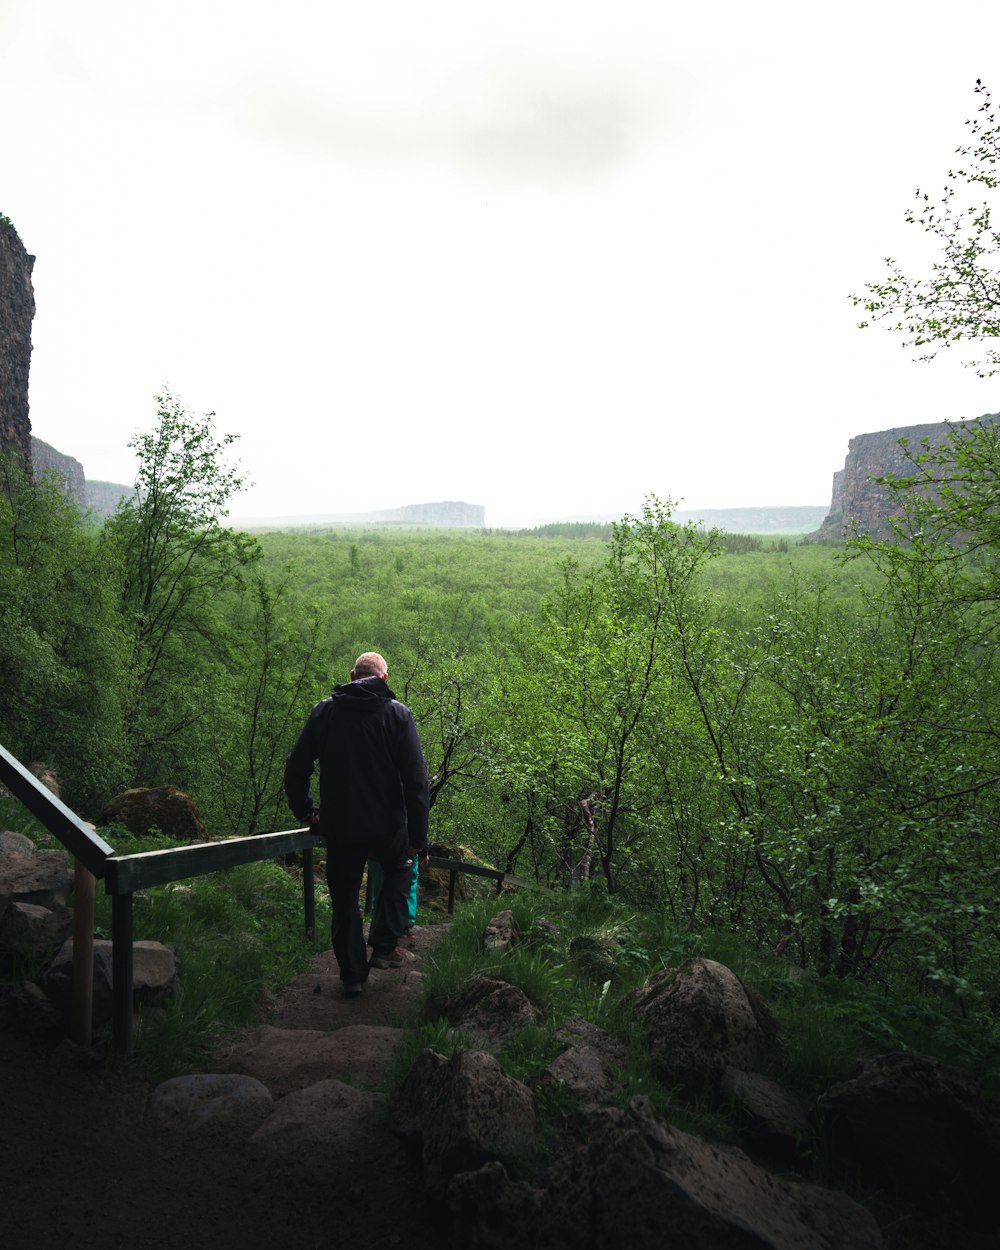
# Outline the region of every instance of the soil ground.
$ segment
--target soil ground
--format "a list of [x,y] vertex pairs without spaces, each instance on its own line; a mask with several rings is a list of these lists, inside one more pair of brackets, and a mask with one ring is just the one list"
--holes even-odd
[[[271,1250],[330,1250],[341,1247],[441,1247],[447,1240],[424,1201],[419,1166],[384,1129],[344,1167],[320,1158],[290,1158],[267,1165],[226,1137],[179,1135],[160,1126],[147,1112],[152,1086],[127,1069],[67,1042],[39,1041],[0,1022],[0,1241],[6,1250],[51,1246],[105,1250],[222,1250],[267,1247]],[[425,928],[403,968],[374,972],[360,997],[344,999],[330,952],[317,955],[309,972],[295,980],[262,1015],[261,1022],[284,1028],[335,1030],[349,1024],[400,1025],[414,1015],[421,959],[437,931]],[[217,1071],[224,1071],[239,1038],[220,1054]]]

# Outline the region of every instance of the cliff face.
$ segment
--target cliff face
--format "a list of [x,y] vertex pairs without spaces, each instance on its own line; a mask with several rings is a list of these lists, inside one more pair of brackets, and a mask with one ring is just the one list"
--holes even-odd
[[26,251],[11,223],[0,215],[0,447],[12,445],[18,447],[29,462],[31,454],[28,394],[28,381],[31,351],[31,329],[35,308],[31,277],[34,260]]
[[67,494],[71,496],[82,509],[86,505],[87,485],[83,466],[78,460],[62,453],[36,437],[31,436],[31,449],[33,473],[36,481],[47,475],[56,475],[63,483]]
[[87,480],[86,485],[86,508],[96,516],[107,517],[113,515],[122,499],[132,495],[133,488],[122,484],[96,480]]
[[907,439],[911,452],[919,452],[923,441],[934,447],[944,442],[954,423],[942,422],[901,427],[857,436],[851,439],[843,470],[834,474],[831,510],[818,531],[810,537],[816,541],[840,541],[854,525],[873,536],[884,537],[889,533],[887,519],[890,514],[889,494],[873,479],[887,475],[908,475],[913,470],[900,445],[900,439]]

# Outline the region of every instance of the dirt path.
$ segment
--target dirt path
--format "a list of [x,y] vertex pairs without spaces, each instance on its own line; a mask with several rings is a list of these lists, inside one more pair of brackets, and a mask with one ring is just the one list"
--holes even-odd
[[[266,1157],[221,1133],[194,1134],[165,1129],[149,1114],[150,1085],[112,1066],[87,1064],[87,1056],[67,1042],[55,1047],[0,1027],[0,1236],[6,1250],[27,1250],[43,1245],[121,1250],[244,1250],[256,1246],[279,1250],[330,1250],[341,1247],[443,1247],[444,1238],[424,1204],[417,1165],[398,1146],[378,1115],[381,1095],[368,1095],[373,1110],[357,1139]],[[225,1047],[216,1070],[240,1071],[265,1030],[267,1037],[308,1034],[298,1054],[308,1054],[318,1081],[332,1075],[349,1085],[375,1039],[380,1039],[378,1063],[360,1071],[360,1084],[371,1086],[390,1060],[396,1028],[412,1017],[418,1000],[421,958],[438,934],[425,929],[400,970],[374,971],[362,996],[344,999],[329,951],[316,957],[309,972],[295,979],[268,1010],[266,1022]],[[288,1066],[270,1073],[279,1105],[288,1088]],[[317,1049],[329,1056],[330,1072],[315,1068]]]

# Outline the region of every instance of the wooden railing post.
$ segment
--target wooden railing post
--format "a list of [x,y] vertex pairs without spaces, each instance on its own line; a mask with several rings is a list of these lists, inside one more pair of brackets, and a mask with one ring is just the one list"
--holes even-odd
[[125,1053],[131,1049],[133,1026],[133,932],[132,893],[114,894],[112,903],[113,1043],[118,1052]]
[[93,941],[95,890],[95,878],[77,857],[74,867],[74,925],[71,1003],[71,1037],[80,1046],[89,1046],[92,1039],[93,999]]

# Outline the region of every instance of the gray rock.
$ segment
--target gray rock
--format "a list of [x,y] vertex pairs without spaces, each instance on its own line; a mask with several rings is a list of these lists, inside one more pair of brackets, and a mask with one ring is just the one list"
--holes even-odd
[[364,1180],[368,1171],[384,1167],[392,1142],[384,1127],[385,1095],[356,1089],[331,1078],[290,1094],[279,1102],[272,1113],[249,1138],[249,1145],[267,1159],[288,1163],[299,1171],[311,1157],[323,1175],[352,1175]]
[[444,1004],[443,1011],[450,1024],[477,1044],[492,1050],[500,1050],[518,1034],[526,1025],[536,1023],[541,1017],[539,1010],[532,1004],[523,991],[507,982],[484,977],[477,977]]
[[995,1231],[996,1216],[993,1198],[1000,1169],[1000,1104],[982,1099],[976,1079],[929,1057],[910,1053],[889,1053],[863,1061],[854,1077],[831,1087],[818,1101],[826,1138],[834,1150],[871,1183],[903,1194],[956,1227]]
[[585,1044],[568,1047],[546,1069],[543,1079],[545,1085],[558,1084],[563,1086],[576,1096],[583,1109],[595,1109],[608,1103],[613,1090],[613,1082],[611,1074],[600,1054],[593,1048]]
[[533,919],[527,938],[534,941],[558,942],[561,938],[561,930],[559,925],[545,917],[539,916]]
[[72,886],[72,874],[70,870],[68,854],[62,850],[30,852],[10,851],[0,853],[0,912],[13,900],[49,908],[65,905]]
[[617,943],[611,938],[597,935],[583,934],[572,938],[569,947],[569,952],[575,968],[580,975],[599,983],[612,979],[617,967]]
[[207,1129],[228,1131],[240,1136],[247,1136],[273,1112],[275,1103],[264,1084],[248,1076],[232,1074],[196,1074],[172,1078],[155,1087],[150,1100],[150,1113],[164,1126],[190,1132],[199,1132]]
[[0,1017],[6,1016],[16,1022],[18,1026],[34,1036],[49,1037],[64,1033],[66,1023],[65,1016],[37,984],[26,981],[16,986],[0,987]]
[[0,854],[13,852],[25,854],[33,854],[36,850],[35,844],[26,836],[18,832],[12,831],[0,831]]
[[704,1083],[717,1086],[727,1065],[747,1071],[753,1067],[756,1053],[764,1040],[764,1033],[742,983],[732,971],[717,962],[701,957],[687,960],[678,970],[669,970],[656,974],[633,997],[636,1014],[649,1026],[651,1052],[662,1069],[692,1083]]
[[512,1183],[498,1166],[453,1181],[447,1195],[458,1243],[473,1250],[517,1245],[518,1250],[621,1250],[662,1250],[667,1246],[700,1250],[878,1250],[884,1244],[871,1214],[846,1196],[815,1186],[786,1182],[757,1167],[738,1150],[719,1150],[658,1120],[646,1098],[633,1099],[627,1111],[605,1110],[592,1115],[590,1144],[558,1157],[548,1174],[544,1193],[522,1183]]
[[194,842],[204,840],[205,832],[198,807],[190,796],[170,784],[157,787],[131,789],[115,797],[106,804],[101,815],[102,824],[121,824],[136,836],[148,836],[157,832],[170,837]]
[[481,937],[481,948],[485,951],[500,951],[508,949],[517,943],[520,938],[520,933],[510,910],[504,910],[494,915],[487,924]]
[[64,942],[73,929],[73,914],[68,908],[56,906],[52,909],[14,900],[0,916],[0,958],[7,952],[28,959],[47,954]]
[[[111,1019],[113,1007],[113,973],[111,943],[106,941],[94,941],[92,999],[94,1024],[103,1024]],[[69,1015],[72,998],[72,961],[73,941],[71,937],[61,947],[43,978],[44,989],[65,1017]]]
[[[178,966],[176,954],[171,948],[154,941],[133,942],[133,1000],[135,1004],[155,1003],[175,990],[178,978]],[[113,966],[111,941],[101,939],[94,942],[94,962],[93,1013],[95,1022],[102,1023],[110,1020],[112,1013]],[[55,1002],[68,1011],[71,994],[73,941],[71,937],[64,943],[45,975],[45,987]]]
[[390,1109],[390,1127],[400,1136],[420,1146],[426,1187],[433,1194],[442,1194],[450,1178],[457,1173],[474,1169],[491,1160],[503,1160],[528,1149],[534,1143],[535,1117],[532,1095],[524,1085],[505,1074],[492,1055],[474,1051],[457,1051],[449,1059],[429,1049],[418,1058],[399,1089]]
[[726,1067],[721,1082],[720,1093],[735,1102],[750,1120],[750,1137],[753,1142],[768,1149],[794,1153],[798,1148],[811,1142],[813,1133],[804,1108],[797,1098],[777,1084],[762,1075]]
[[609,1067],[621,1067],[628,1059],[628,1047],[624,1041],[582,1017],[572,1016],[567,1019],[557,1032],[557,1038],[571,1045],[583,1044],[595,1050]]
[[[491,1161],[474,1171],[461,1172],[450,1180],[446,1194],[452,1232],[452,1244],[468,1250],[533,1250],[558,1246],[558,1222],[551,1218],[552,1200],[547,1193],[524,1182],[511,1182],[502,1163]],[[661,1248],[669,1244],[661,1241]]]

